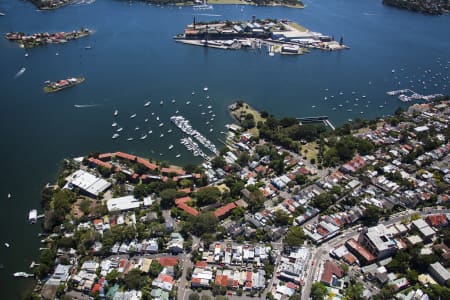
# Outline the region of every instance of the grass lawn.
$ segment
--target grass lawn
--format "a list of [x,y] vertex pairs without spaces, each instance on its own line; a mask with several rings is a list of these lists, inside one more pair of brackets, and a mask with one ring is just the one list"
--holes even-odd
[[[302,147],[301,153],[302,157],[306,156],[308,161],[312,160],[310,159],[315,159],[317,164],[318,149],[316,149],[317,145],[317,143],[315,142],[311,142],[305,145],[302,145],[301,149]],[[307,153],[305,153],[305,150],[307,150]]]
[[308,31],[308,29],[294,22],[289,22],[288,24],[294,28],[299,31],[304,32]]

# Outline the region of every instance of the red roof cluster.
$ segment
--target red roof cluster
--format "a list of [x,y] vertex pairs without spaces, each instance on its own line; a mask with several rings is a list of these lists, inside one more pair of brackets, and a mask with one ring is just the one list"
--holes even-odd
[[175,200],[175,204],[178,205],[182,203],[186,203],[192,200],[192,198],[188,196],[184,196],[186,197],[176,198]]
[[194,216],[197,216],[199,213],[195,208],[191,207],[184,203],[180,203],[180,204],[176,206],[181,209],[187,213]]
[[88,161],[93,164],[99,166],[109,169],[112,169],[112,165],[109,163],[102,161],[98,159],[93,158],[89,158]]

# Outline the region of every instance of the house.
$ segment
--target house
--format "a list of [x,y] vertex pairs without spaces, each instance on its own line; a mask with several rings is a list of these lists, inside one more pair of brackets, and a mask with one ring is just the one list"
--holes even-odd
[[438,262],[431,264],[428,268],[428,270],[430,274],[439,284],[444,285],[445,285],[448,280],[450,280],[450,272],[446,269]]
[[419,219],[412,222],[412,224],[413,228],[417,229],[424,240],[429,240],[434,236],[436,232],[422,219]]
[[338,266],[335,262],[328,260],[326,260],[324,266],[323,265],[323,270],[320,281],[326,285],[331,287],[334,286],[340,286],[340,284],[338,285],[335,280],[342,278],[344,274],[344,272],[341,267]]

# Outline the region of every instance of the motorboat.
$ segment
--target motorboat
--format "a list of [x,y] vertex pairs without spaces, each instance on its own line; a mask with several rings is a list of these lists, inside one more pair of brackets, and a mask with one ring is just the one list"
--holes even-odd
[[208,87],[206,85],[203,89],[204,91],[208,91]]
[[164,103],[162,99],[160,102],[160,105],[163,105]]
[[115,110],[114,112],[114,116],[118,116],[118,110]]
[[174,99],[172,99],[171,103],[176,103],[176,100]]
[[151,102],[152,101],[147,101],[144,105],[144,107],[146,107],[150,106]]
[[117,139],[119,136],[119,134],[115,133],[114,135],[113,133],[112,139]]
[[126,139],[128,140],[126,141],[130,141],[134,140],[134,138],[130,137]]
[[139,138],[142,140],[143,140],[147,138],[147,135],[145,134]]
[[158,126],[161,127],[165,124],[161,122]]
[[22,277],[26,278],[34,276],[35,275],[23,272],[17,272],[12,275],[15,277]]
[[119,128],[115,131],[120,132],[124,129],[121,127]]
[[135,118],[136,116],[136,114],[133,114],[129,117],[131,118]]
[[5,241],[4,246],[7,248],[11,247],[10,246],[10,244],[6,242]]
[[181,154],[177,154],[176,157],[177,158],[181,157]]
[[188,106],[191,102],[192,101],[187,101],[186,103]]
[[115,121],[113,124],[112,122],[112,127],[116,127],[117,125],[117,123]]
[[167,148],[170,150],[172,150],[174,146],[172,144]]

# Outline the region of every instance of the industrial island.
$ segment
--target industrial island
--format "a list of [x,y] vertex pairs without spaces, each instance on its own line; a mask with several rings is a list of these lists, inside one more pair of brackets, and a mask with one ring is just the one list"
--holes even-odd
[[193,23],[188,25],[182,34],[179,34],[174,37],[175,41],[185,44],[222,49],[259,49],[265,46],[272,57],[274,53],[289,54],[303,54],[309,52],[309,49],[319,49],[327,51],[341,50],[350,48],[343,44],[343,38],[341,37],[339,42],[335,41],[333,37],[317,32],[313,32],[293,22],[286,20],[267,19],[261,20],[254,18],[250,21],[228,21],[196,22],[194,17]]

